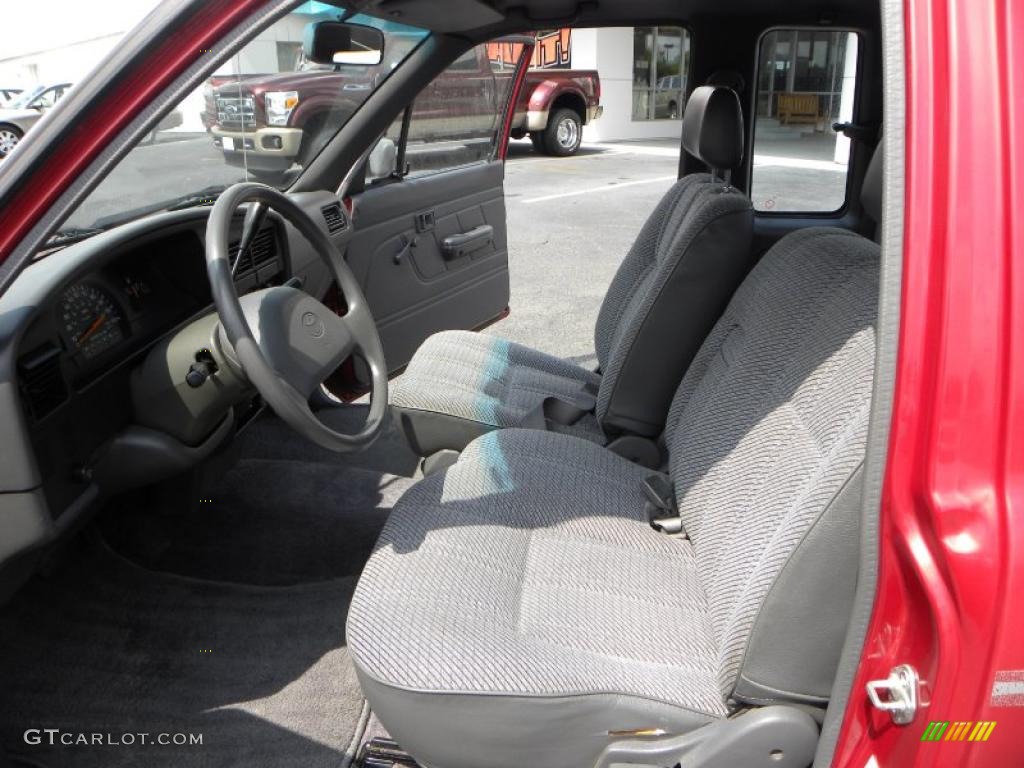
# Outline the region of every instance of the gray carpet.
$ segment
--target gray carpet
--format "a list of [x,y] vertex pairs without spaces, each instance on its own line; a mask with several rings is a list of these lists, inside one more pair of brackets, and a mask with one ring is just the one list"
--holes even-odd
[[122,500],[105,515],[99,524],[110,546],[146,568],[194,578],[266,586],[286,586],[358,575],[370,554],[391,507],[413,480],[334,463],[306,462],[297,459],[243,458],[211,489],[190,494],[190,488],[183,488],[177,504],[150,504],[138,496]]
[[[36,765],[78,768],[241,766],[347,766],[358,746],[368,715],[345,645],[344,625],[352,589],[392,504],[413,480],[351,465],[304,443],[271,416],[241,435],[236,451],[242,456],[210,486],[176,482],[158,495],[141,494],[120,500],[74,545],[48,574],[37,576],[0,614],[0,744]],[[74,734],[175,733],[202,734],[202,746],[28,746],[22,736],[28,728],[57,728]]]
[[[0,736],[7,747],[48,766],[181,766],[345,766],[356,732],[362,728],[363,702],[344,641],[344,623],[355,577],[288,588],[247,587],[198,581],[146,571],[112,553],[97,537],[89,537],[52,577],[33,581],[0,616],[3,652],[0,656]],[[202,746],[25,746],[21,736],[26,728],[55,728],[74,733],[185,733],[202,735]]]

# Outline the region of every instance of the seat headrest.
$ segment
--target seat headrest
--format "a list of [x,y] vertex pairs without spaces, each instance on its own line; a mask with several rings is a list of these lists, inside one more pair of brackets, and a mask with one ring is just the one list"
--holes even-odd
[[744,137],[742,110],[738,96],[733,90],[720,86],[707,85],[695,88],[686,105],[682,125],[682,144],[687,152],[707,164],[710,168],[720,170],[731,169],[739,165],[743,157]]
[[860,198],[864,212],[877,224],[881,224],[882,207],[883,169],[884,139],[877,144],[863,179]]
[[738,94],[741,94],[745,89],[745,81],[742,75],[737,71],[733,69],[721,69],[716,71],[708,77],[704,84],[709,85],[730,88]]

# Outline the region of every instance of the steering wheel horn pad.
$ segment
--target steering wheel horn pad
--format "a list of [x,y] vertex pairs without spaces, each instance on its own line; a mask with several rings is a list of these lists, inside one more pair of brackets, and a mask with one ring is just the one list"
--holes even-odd
[[[278,415],[297,431],[325,448],[339,452],[358,451],[373,442],[383,429],[387,406],[387,371],[381,342],[361,289],[344,260],[323,229],[282,192],[262,184],[247,182],[234,185],[220,195],[210,214],[206,236],[207,268],[214,300],[220,319],[216,342],[225,355],[238,366]],[[268,288],[238,297],[229,260],[229,239],[237,208],[244,202],[262,203],[279,214],[303,234],[332,271],[349,309],[340,317],[314,297],[296,288],[285,286]],[[369,413],[362,429],[356,434],[345,434],[329,428],[317,419],[307,403],[312,393],[344,360],[357,351],[370,369],[372,385]]]

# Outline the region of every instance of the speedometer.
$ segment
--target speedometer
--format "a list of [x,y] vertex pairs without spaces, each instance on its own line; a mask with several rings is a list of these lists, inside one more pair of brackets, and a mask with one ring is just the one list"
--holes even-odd
[[69,288],[62,296],[59,310],[62,326],[74,349],[79,350],[87,360],[93,358],[121,342],[125,337],[121,312],[114,300],[103,290],[95,286],[84,283]]

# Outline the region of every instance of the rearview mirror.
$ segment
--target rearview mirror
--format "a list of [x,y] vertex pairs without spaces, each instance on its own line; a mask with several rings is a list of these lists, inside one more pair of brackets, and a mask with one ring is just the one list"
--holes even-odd
[[380,64],[383,58],[384,36],[380,30],[372,27],[341,22],[320,22],[311,24],[306,27],[303,47],[305,58],[309,61],[320,64],[374,66]]

